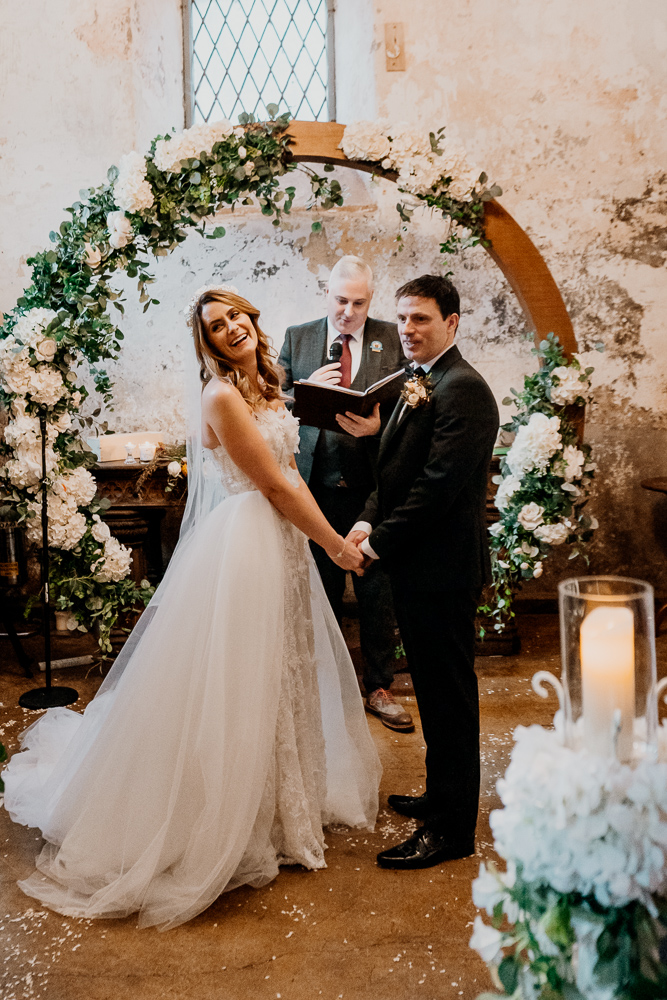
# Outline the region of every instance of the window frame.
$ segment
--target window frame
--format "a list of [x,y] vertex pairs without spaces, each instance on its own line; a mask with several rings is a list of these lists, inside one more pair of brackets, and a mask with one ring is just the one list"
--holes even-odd
[[[183,48],[183,102],[185,127],[189,129],[194,123],[194,107],[195,103],[193,81],[194,42],[192,32],[192,0],[181,0]],[[326,41],[327,71],[327,109],[329,121],[336,121],[336,87],[335,64],[335,24],[336,0],[326,0],[327,14]]]

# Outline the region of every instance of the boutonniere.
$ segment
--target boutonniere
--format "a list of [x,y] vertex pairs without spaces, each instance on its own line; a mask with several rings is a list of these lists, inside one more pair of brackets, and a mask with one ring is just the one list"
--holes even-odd
[[404,387],[401,393],[401,398],[409,407],[414,408],[425,405],[428,401],[433,390],[430,373],[423,375],[413,375],[405,382]]

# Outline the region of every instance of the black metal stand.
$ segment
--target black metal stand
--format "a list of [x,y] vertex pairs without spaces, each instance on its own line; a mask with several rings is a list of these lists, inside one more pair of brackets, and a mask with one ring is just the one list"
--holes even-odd
[[19,706],[35,710],[68,705],[78,700],[78,693],[74,688],[52,686],[50,618],[49,569],[48,523],[46,452],[47,431],[46,426],[46,411],[40,413],[40,425],[42,440],[42,506],[41,510],[42,530],[42,559],[41,563],[42,585],[42,606],[45,659],[45,687],[25,692],[19,699]]

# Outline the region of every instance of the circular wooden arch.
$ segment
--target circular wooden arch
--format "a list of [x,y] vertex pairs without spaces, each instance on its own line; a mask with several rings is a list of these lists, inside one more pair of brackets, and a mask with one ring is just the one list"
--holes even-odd
[[[495,199],[485,204],[485,231],[492,245],[486,250],[503,273],[517,297],[529,324],[535,331],[535,343],[539,343],[550,331],[557,335],[566,355],[570,357],[578,349],[571,321],[558,288],[541,254],[518,223]],[[288,132],[293,136],[291,149],[295,161],[324,162],[368,172],[377,172],[377,167],[365,162],[349,160],[340,148],[345,126],[335,122],[311,122],[291,121]]]

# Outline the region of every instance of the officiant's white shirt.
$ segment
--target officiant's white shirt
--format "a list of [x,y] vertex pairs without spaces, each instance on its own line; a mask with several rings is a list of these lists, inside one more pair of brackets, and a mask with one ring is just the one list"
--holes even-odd
[[[443,355],[453,346],[453,341],[450,345],[429,361],[420,365],[415,361],[411,362],[411,367],[414,369],[421,367],[424,373],[428,374],[432,368]],[[367,536],[362,542],[360,546],[361,551],[370,558],[376,560],[380,558],[370,545]],[[353,527],[352,531],[362,531],[369,535],[373,531],[372,526],[369,522],[359,521]],[[408,405],[404,403],[399,417],[399,421],[403,416]]]
[[[357,374],[361,363],[365,322],[355,331],[351,331],[348,343],[351,355],[351,381],[353,381]],[[330,320],[328,320],[327,351],[327,364],[331,345],[336,341],[343,343],[340,339],[341,335],[332,325]]]

